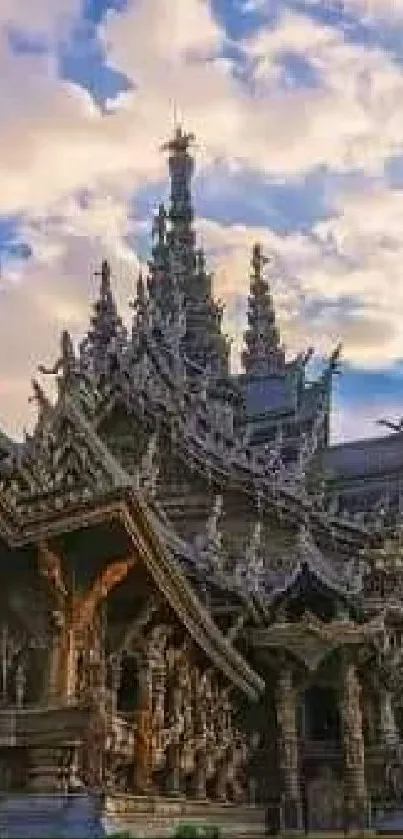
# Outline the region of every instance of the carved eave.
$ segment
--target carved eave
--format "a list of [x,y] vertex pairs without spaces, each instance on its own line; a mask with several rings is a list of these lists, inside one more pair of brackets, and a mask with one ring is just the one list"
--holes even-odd
[[156,534],[150,513],[145,502],[128,489],[115,489],[109,504],[101,504],[95,500],[88,501],[84,509],[80,504],[49,515],[13,537],[10,547],[27,545],[108,521],[119,521],[135,547],[157,587],[164,595],[169,605],[197,644],[217,668],[237,687],[254,700],[264,688],[264,683],[250,667],[227,638],[222,633],[200,601],[172,555]]
[[[228,454],[211,447],[208,440],[203,440],[189,424],[187,402],[176,391],[176,387],[167,370],[162,374],[163,359],[159,358],[159,373],[154,365],[157,348],[153,347],[153,375],[157,375],[164,388],[165,397],[153,402],[144,392],[139,398],[133,390],[130,403],[124,402],[129,416],[140,410],[140,420],[144,423],[146,419],[169,432],[174,417],[175,423],[175,454],[186,470],[202,478],[217,492],[226,492],[231,488],[255,500],[261,507],[262,515],[276,518],[294,526],[296,522],[302,522],[308,510],[315,532],[324,544],[328,543],[348,555],[362,547],[367,535],[365,529],[355,523],[336,520],[330,522],[327,513],[313,509],[310,499],[302,497],[297,489],[274,484],[255,464],[233,452]],[[109,404],[108,413],[113,412],[113,403],[124,401],[120,392],[116,390],[108,393]],[[190,399],[192,412],[198,406]]]
[[224,572],[218,573],[212,567],[210,571],[201,564],[200,555],[197,549],[179,536],[170,524],[163,508],[158,503],[150,501],[148,507],[155,531],[178,562],[181,568],[196,590],[202,594],[208,589],[209,595],[213,600],[216,593],[220,599],[224,597],[224,604],[215,611],[212,603],[209,611],[216,615],[227,616],[241,612],[255,623],[260,624],[262,619],[259,604],[255,603],[253,596],[244,586],[240,586]]
[[284,583],[274,588],[268,597],[268,605],[274,608],[283,602],[292,601],[301,598],[308,592],[313,592],[325,595],[331,599],[342,597],[343,600],[348,600],[345,588],[337,588],[330,586],[328,582],[323,580],[316,570],[311,568],[307,562],[303,562],[294,569],[293,573],[284,580]]
[[383,616],[378,616],[373,620],[360,624],[347,620],[336,620],[326,624],[310,613],[305,613],[298,623],[286,621],[277,621],[272,625],[264,629],[251,630],[248,634],[248,639],[253,647],[258,650],[286,649],[306,666],[310,672],[315,672],[320,664],[330,653],[339,648],[352,647],[375,644],[384,632],[384,621]]

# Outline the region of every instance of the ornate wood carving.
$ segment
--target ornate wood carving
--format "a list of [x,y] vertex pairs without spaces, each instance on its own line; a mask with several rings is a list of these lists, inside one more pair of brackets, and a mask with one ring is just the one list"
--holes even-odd
[[290,829],[299,829],[302,825],[302,816],[300,782],[298,760],[298,747],[296,713],[296,697],[291,666],[285,661],[278,677],[275,690],[276,710],[278,734],[278,748],[280,769],[282,776],[285,808],[286,826]]
[[55,628],[51,653],[51,659],[49,693],[54,696],[66,700],[77,696],[78,660],[80,650],[89,653],[88,644],[98,608],[109,592],[125,578],[135,563],[134,556],[114,562],[102,570],[87,590],[79,594],[69,591],[64,580],[61,559],[55,552],[50,550],[46,543],[42,542],[38,544],[38,563],[40,572],[49,583],[56,602],[57,609],[54,613]]
[[353,827],[364,827],[366,818],[367,794],[365,776],[365,763],[361,700],[361,687],[356,667],[352,661],[345,661],[343,667],[343,681],[340,711],[341,711],[345,764],[345,792],[347,812],[347,816]]

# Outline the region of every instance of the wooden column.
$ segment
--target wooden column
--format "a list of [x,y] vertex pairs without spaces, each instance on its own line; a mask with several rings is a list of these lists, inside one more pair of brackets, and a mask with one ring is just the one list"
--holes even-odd
[[396,723],[392,699],[393,699],[392,692],[385,687],[381,687],[380,690],[379,700],[380,722],[380,734],[384,745],[389,748],[393,748],[398,744],[399,736]]
[[287,830],[302,830],[302,812],[298,757],[298,749],[296,693],[293,683],[293,676],[291,666],[285,662],[278,676],[275,693],[278,742],[279,766],[282,778],[283,796],[283,827]]
[[361,688],[355,664],[351,661],[344,659],[342,667],[341,717],[345,767],[344,781],[345,787],[345,802],[347,827],[353,829],[360,829],[366,827],[367,809],[367,796],[365,774],[365,762],[362,713],[361,706]]
[[151,791],[152,783],[152,741],[153,737],[152,716],[153,697],[152,692],[152,667],[149,657],[143,654],[139,660],[138,679],[138,701],[136,713],[135,778],[135,790],[140,794],[147,794]]
[[182,692],[178,675],[176,675],[174,683],[169,693],[170,715],[170,741],[167,750],[167,792],[171,795],[176,796],[181,794],[182,775],[181,766],[181,746],[183,727]]

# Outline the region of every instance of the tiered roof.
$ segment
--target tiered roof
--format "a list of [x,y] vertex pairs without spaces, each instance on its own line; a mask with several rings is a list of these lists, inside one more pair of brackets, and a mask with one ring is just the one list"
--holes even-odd
[[[282,456],[282,440],[277,438],[262,451],[253,450],[243,427],[237,425],[233,402],[217,390],[217,368],[193,364],[190,376],[187,337],[194,328],[194,282],[202,275],[201,288],[205,294],[205,267],[200,254],[194,272],[185,251],[175,311],[167,318],[153,259],[148,284],[140,277],[131,334],[123,328],[114,299],[109,264],[102,262],[100,298],[87,336],[77,355],[67,332],[63,332],[60,358],[48,373],[58,374],[58,399],[52,405],[39,384],[34,382],[34,394],[38,404],[38,421],[33,433],[18,450],[10,450],[3,461],[0,495],[0,534],[12,548],[94,520],[108,509],[130,517],[132,508],[141,509],[149,537],[159,541],[164,559],[164,584],[173,586],[189,616],[198,602],[198,617],[214,623],[215,608],[228,618],[235,613],[258,625],[267,622],[275,597],[291,588],[305,567],[339,598],[355,597],[360,590],[351,560],[373,537],[363,526],[329,515],[317,493],[310,496],[306,477],[326,410],[323,396],[337,360],[334,354],[317,388],[320,395],[310,433],[301,439],[297,461],[287,465]],[[193,249],[187,187],[182,183],[183,169],[189,174],[187,151],[190,137],[177,132],[170,148],[178,191],[171,219],[183,249]],[[167,244],[166,263],[170,265],[170,252],[176,241],[164,234],[165,216],[158,210],[159,240]],[[287,535],[286,546],[273,553],[276,532]],[[254,248],[255,269],[261,270],[262,253]],[[114,423],[126,424],[126,436],[114,432]],[[220,346],[221,334],[218,325],[214,340],[214,348]],[[284,358],[275,343],[278,363],[284,365]],[[272,340],[277,339],[272,323]],[[231,544],[234,528],[238,534]]]

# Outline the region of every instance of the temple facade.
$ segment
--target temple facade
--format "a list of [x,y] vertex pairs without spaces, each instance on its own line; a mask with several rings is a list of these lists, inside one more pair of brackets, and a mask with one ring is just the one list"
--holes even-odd
[[[334,476],[326,480],[326,459],[337,458],[329,447],[331,387],[340,351],[337,347],[316,381],[307,381],[306,368],[312,350],[288,361],[281,344],[263,249],[256,243],[251,258],[248,321],[241,375],[230,373],[228,340],[222,331],[222,308],[214,299],[204,253],[197,247],[191,198],[192,136],[178,128],[167,146],[171,184],[169,207],[160,206],[153,224],[151,257],[146,276],[139,275],[131,329],[124,325],[117,310],[109,264],[100,266],[100,289],[87,334],[78,349],[64,331],[57,363],[32,382],[38,413],[35,429],[20,445],[1,438],[0,531],[0,789],[5,793],[101,790],[110,810],[140,820],[151,809],[199,818],[201,812],[232,830],[242,821],[257,836],[269,807],[283,830],[365,827],[377,808],[398,807],[401,794],[401,677],[403,633],[403,531],[398,513],[391,522],[373,512],[365,520],[334,504]],[[57,377],[57,399],[46,396],[45,376]]]

